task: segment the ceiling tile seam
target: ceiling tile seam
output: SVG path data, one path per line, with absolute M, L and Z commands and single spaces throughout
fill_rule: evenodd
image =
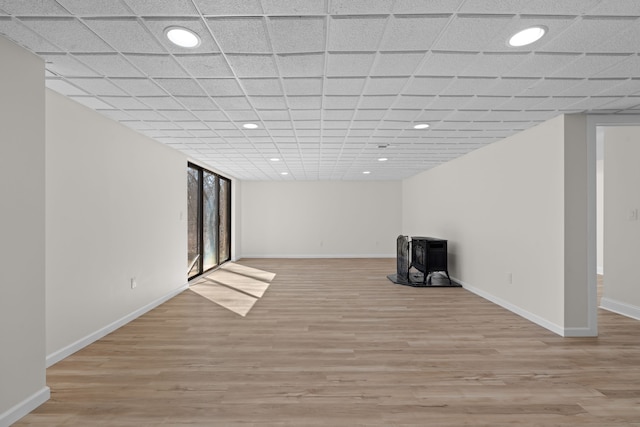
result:
M 401 95 L 415 80 L 416 71 L 422 69 L 422 68 L 431 56 L 431 49 L 429 49 L 422 59 L 416 65 L 413 73 L 407 80 L 401 89 L 399 95 Z M 440 32 L 435 38 L 432 45 L 433 46 L 437 45 L 438 41 L 443 37 L 457 15 L 457 13 L 449 15 L 445 15 L 449 18 L 447 22 L 443 27 Z M 401 99 L 401 96 L 397 96 L 396 98 L 388 109 L 388 111 L 392 110 L 394 105 Z M 397 143 L 398 136 L 402 133 L 399 133 L 388 143 L 392 144 Z M 383 38 L 387 32 L 388 26 L 385 26 L 385 29 L 383 33 Z M 464 2 L 461 2 L 458 7 L 459 10 Z M 377 126 L 374 131 L 378 130 Z M 379 47 L 381 42 L 380 41 L 378 45 Z
M 292 131 L 297 144 L 298 154 L 304 162 L 304 158 L 299 138 L 298 131 L 296 127 L 291 113 L 291 109 L 288 97 L 286 93 L 282 74 L 280 70 L 280 64 L 274 48 L 271 32 L 271 20 L 264 18 L 262 21 L 269 46 L 271 47 L 271 51 L 275 66 L 278 78 L 278 82 L 282 95 L 283 100 L 287 109 Z M 292 169 L 288 163 L 286 158 L 280 153 L 282 162 L 288 170 L 279 172 L 281 175 L 285 172 L 293 174 Z M 273 170 L 277 172 L 275 164 L 281 162 L 270 162 Z M 260 0 L 261 6 L 264 10 L 263 0 Z M 303 173 L 305 177 L 307 176 L 306 172 L 303 168 Z M 274 145 L 278 146 L 274 138 Z M 261 121 L 265 130 L 264 122 Z
M 326 79 L 328 68 L 328 59 L 329 55 L 327 49 L 329 45 L 329 19 L 325 19 L 323 25 L 325 37 L 324 44 L 325 48 L 325 52 L 323 56 L 323 61 L 322 84 L 320 104 L 320 114 L 321 128 L 319 138 L 319 143 L 317 167 L 318 171 L 316 177 L 319 181 L 322 168 L 322 164 L 321 161 L 323 153 L 324 133 L 324 127 L 323 125 L 325 117 L 325 99 Z M 331 10 L 330 8 L 332 0 L 325 0 L 325 9 L 327 12 Z M 275 62 L 279 62 L 277 58 Z
M 391 15 L 387 15 L 381 35 L 376 44 L 377 48 L 373 60 L 371 64 L 363 86 L 358 98 L 354 112 L 351 118 L 350 123 L 347 129 L 347 133 L 344 137 L 340 151 L 337 156 L 336 162 L 342 158 L 346 146 L 348 142 L 349 135 L 352 131 L 356 114 L 363 101 L 363 96 L 371 77 L 372 70 L 374 70 L 376 65 L 379 61 L 381 56 L 379 49 L 383 42 L 390 26 L 391 19 L 388 17 Z M 361 156 L 365 150 L 366 144 L 360 150 L 357 157 Z M 350 163 L 349 169 L 354 168 L 355 160 Z M 335 166 L 331 173 L 335 172 Z M 344 172 L 340 178 L 344 178 Z
M 203 18 L 201 11 L 196 3 L 192 1 L 194 7 L 200 16 L 199 18 L 211 37 L 230 70 L 236 80 L 236 82 L 242 90 L 246 101 L 251 107 L 254 113 L 259 117 L 256 109 L 251 102 L 247 93 L 243 86 L 241 85 L 240 80 L 237 75 L 214 33 L 211 28 L 207 20 Z M 193 77 L 189 71 L 184 68 L 181 62 L 176 60 L 179 66 L 185 71 L 187 75 L 195 81 L 203 92 L 208 95 L 208 93 L 199 81 Z M 224 109 L 220 109 L 214 97 L 208 96 L 211 100 L 222 113 L 226 116 L 230 123 L 235 123 Z M 245 131 L 240 128 L 237 129 L 245 136 L 256 152 L 259 152 Z M 264 171 L 252 162 L 258 171 L 259 169 L 267 178 L 268 176 Z M 175 59 L 174 55 L 172 53 L 171 56 Z M 222 139 L 226 141 L 226 138 L 222 137 Z

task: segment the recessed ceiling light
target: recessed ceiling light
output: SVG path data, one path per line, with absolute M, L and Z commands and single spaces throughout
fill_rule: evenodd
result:
M 429 127 L 429 124 L 425 123 L 420 123 L 420 124 L 413 125 L 414 129 L 425 129 Z
M 285 176 L 283 175 L 287 175 L 290 173 L 286 172 L 281 172 L 281 175 Z
M 174 44 L 181 47 L 190 48 L 195 48 L 199 46 L 201 42 L 197 34 L 185 28 L 181 27 L 168 27 L 165 31 L 166 37 Z
M 382 157 L 384 158 L 379 158 L 378 161 L 380 162 L 384 162 L 388 160 L 388 158 L 386 158 Z
M 369 171 L 363 171 L 362 173 L 366 175 L 372 173 Z
M 546 30 L 543 26 L 536 26 L 525 29 L 519 32 L 514 35 L 509 39 L 508 44 L 513 47 L 519 47 L 531 44 L 535 42 L 541 38 L 545 34 Z
M 270 161 L 275 162 L 277 162 L 281 160 L 278 158 L 271 158 Z
M 243 128 L 248 129 L 254 129 L 258 128 L 258 125 L 254 123 L 246 123 L 242 125 Z

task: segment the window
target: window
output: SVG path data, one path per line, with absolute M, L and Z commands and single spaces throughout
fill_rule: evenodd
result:
M 229 260 L 231 252 L 231 183 L 229 179 L 225 178 L 199 166 L 189 163 L 187 176 L 188 198 L 188 277 L 191 278 L 210 270 Z

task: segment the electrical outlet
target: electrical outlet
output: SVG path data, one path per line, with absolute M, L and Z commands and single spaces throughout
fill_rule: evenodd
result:
M 137 282 L 135 277 L 134 277 L 130 279 L 130 283 L 131 289 L 135 289 L 137 286 Z

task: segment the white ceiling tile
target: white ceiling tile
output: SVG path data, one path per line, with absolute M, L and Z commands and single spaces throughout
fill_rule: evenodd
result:
M 416 109 L 423 109 L 428 107 L 432 103 L 435 98 L 434 94 L 433 96 L 416 95 L 401 95 L 393 106 L 393 108 L 397 108 Z
M 12 15 L 21 16 L 53 16 L 68 15 L 68 12 L 56 2 L 52 0 L 26 1 L 19 0 L 0 0 L 0 9 L 1 9 Z
M 368 76 L 375 58 L 375 53 L 350 53 L 330 53 L 327 57 L 327 63 L 326 76 Z
M 414 120 L 421 112 L 420 110 L 412 109 L 394 109 L 388 111 L 384 118 L 386 122 L 380 128 L 389 129 L 390 122 L 399 122 L 397 121 L 406 122 L 410 122 Z M 402 128 L 407 127 L 406 123 L 400 125 Z M 394 128 L 396 128 L 394 124 Z
M 479 95 L 487 95 L 506 96 L 513 95 L 544 96 L 547 94 L 534 91 L 528 91 L 529 88 L 543 81 L 543 79 L 537 78 L 505 78 L 496 79 L 474 79 L 472 78 L 460 79 L 461 86 L 460 90 L 468 93 L 475 86 L 477 90 L 474 92 Z
M 230 77 L 233 75 L 229 66 L 222 55 L 212 54 L 204 55 L 174 55 L 174 57 L 187 71 L 192 77 Z
M 320 109 L 322 102 L 322 96 L 287 96 L 287 103 L 291 109 Z
M 250 102 L 253 107 L 257 109 L 274 109 L 278 110 L 287 108 L 287 106 L 284 98 L 280 96 L 250 96 Z
M 594 50 L 610 52 L 638 52 L 637 45 L 637 41 L 640 37 L 640 21 L 636 20 L 634 23 L 613 37 L 606 39 L 602 38 L 603 42 L 598 44 L 597 45 Z
M 195 79 L 173 78 L 159 78 L 154 81 L 168 93 L 175 96 L 204 96 L 205 94 L 203 90 Z
M 393 7 L 393 13 L 398 14 L 410 14 L 414 13 L 419 14 L 432 14 L 453 13 L 458 11 L 460 4 L 464 2 L 464 0 L 431 0 L 427 1 L 421 0 L 395 0 Z
M 424 53 L 404 52 L 382 52 L 378 57 L 372 70 L 370 75 L 377 76 L 408 76 L 414 74 L 418 65 L 425 57 Z
M 110 80 L 132 96 L 165 96 L 168 94 L 152 81 L 147 79 L 139 78 L 135 79 L 121 78 L 114 78 Z
M 240 83 L 244 89 L 246 94 L 251 95 L 263 96 L 270 95 L 281 95 L 283 94 L 279 79 L 271 78 L 264 78 L 258 79 L 248 78 L 240 79 Z
M 317 54 L 281 54 L 277 55 L 277 60 L 281 75 L 287 77 L 305 77 L 322 76 L 324 68 L 325 54 Z
M 214 121 L 218 120 L 221 121 L 228 120 L 226 115 L 223 112 L 219 111 L 203 110 L 205 111 L 192 111 L 193 115 L 194 115 L 199 119 L 205 121 Z
M 103 1 L 105 0 L 57 0 L 57 2 L 70 12 L 77 15 L 86 16 L 113 16 L 126 15 L 130 14 L 130 10 L 119 0 Z
M 202 86 L 207 94 L 212 97 L 221 96 L 241 96 L 245 94 L 242 89 L 235 79 L 229 79 L 210 78 L 206 79 L 197 79 L 198 83 Z
M 122 56 L 114 53 L 110 53 L 108 54 L 75 54 L 75 57 L 94 70 L 99 74 L 103 76 L 116 77 L 141 77 L 143 74 Z
M 512 98 L 508 96 L 476 96 L 464 105 L 466 109 L 474 110 L 485 109 L 485 110 L 494 109 Z
M 84 21 L 88 26 L 111 46 L 118 51 L 128 53 L 161 53 L 165 51 L 155 38 L 149 34 L 143 25 L 137 19 L 123 19 L 125 18 L 113 19 L 91 18 Z
M 425 122 L 430 123 L 448 118 L 452 118 L 456 115 L 449 110 L 425 110 L 417 116 L 415 119 L 416 122 Z M 464 112 L 459 116 L 465 116 L 471 119 L 475 118 L 479 115 L 475 112 Z
M 606 95 L 611 94 L 613 89 L 625 81 L 620 79 L 585 79 L 578 84 L 567 88 L 559 92 L 559 95 L 564 96 L 579 96 Z M 616 95 L 623 96 L 627 93 L 619 93 Z
M 637 75 L 637 70 L 640 69 L 640 56 L 636 55 L 629 56 L 620 62 L 593 75 L 592 77 L 609 78 L 621 77 L 625 77 Z
M 393 0 L 332 0 L 329 14 L 344 15 L 371 14 L 386 14 L 391 13 L 392 10 Z
M 174 123 L 181 128 L 187 130 L 192 131 L 205 130 L 209 131 L 202 133 L 191 132 L 192 134 L 197 135 L 208 136 L 213 134 L 209 129 L 207 125 L 200 121 L 178 121 Z
M 509 14 L 531 14 L 554 15 L 577 15 L 584 14 L 597 4 L 600 0 L 566 0 L 562 1 L 550 0 L 538 0 L 534 1 L 524 0 L 466 0 L 459 11 L 462 13 L 477 13 L 494 14 L 498 13 Z
M 285 120 L 287 121 L 265 121 L 264 124 L 267 129 L 273 130 L 278 129 L 282 130 L 283 129 L 290 129 L 292 128 L 292 124 L 290 120 Z
M 586 18 L 577 20 L 565 31 L 554 37 L 550 33 L 550 40 L 544 44 L 545 51 L 564 52 L 583 52 L 591 50 L 597 45 L 601 46 L 609 43 L 608 52 L 615 52 L 624 51 L 625 45 L 620 43 L 624 38 L 614 37 L 635 23 L 635 19 L 615 17 L 601 17 L 599 18 Z M 635 51 L 637 45 L 633 44 L 633 48 L 631 52 Z M 603 41 L 602 45 L 597 42 Z
M 444 110 L 450 109 L 451 110 L 464 109 L 465 107 L 473 98 L 472 96 L 461 96 L 463 95 L 452 96 L 440 95 L 435 98 L 429 106 L 429 108 Z
M 68 77 L 99 77 L 99 75 L 82 63 L 70 55 L 62 54 L 42 54 L 41 57 L 45 62 L 46 69 L 58 75 Z
M 617 68 L 618 64 L 623 64 L 631 57 L 625 54 L 591 55 L 581 55 L 574 61 L 563 67 L 554 74 L 550 73 L 547 74 L 555 77 L 584 78 L 592 76 L 598 76 L 598 74 L 606 74 L 605 70 L 611 70 Z M 617 77 L 612 75 L 602 75 L 599 77 Z M 629 75 L 627 72 L 622 77 Z
M 170 55 L 138 54 L 127 54 L 126 57 L 128 59 L 137 67 L 150 77 L 187 77 L 187 74 Z
M 395 94 L 391 95 L 366 95 L 361 98 L 360 104 L 360 108 L 375 109 L 386 109 L 391 107 L 398 98 L 398 95 Z
M 326 95 L 360 95 L 363 91 L 366 79 L 364 78 L 355 78 L 327 78 L 325 81 L 325 89 L 324 91 Z
M 514 68 L 507 71 L 501 75 L 512 77 L 543 77 L 555 74 L 567 64 L 577 60 L 580 54 L 543 53 L 542 53 L 537 53 L 529 55 Z
M 388 110 L 366 109 L 358 109 L 355 113 L 353 120 L 364 121 L 368 120 L 379 121 L 384 117 Z
M 55 46 L 44 38 L 18 21 L 7 18 L 8 19 L 0 19 L 0 34 L 35 52 L 58 52 L 62 50 Z
M 228 53 L 270 53 L 272 50 L 267 34 L 265 24 L 263 19 L 258 17 L 248 17 L 244 18 L 208 18 L 207 21 L 212 31 L 222 50 Z
M 87 95 L 87 92 L 61 79 L 46 79 L 45 82 L 46 87 L 66 96 L 79 95 Z
M 403 94 L 414 95 L 436 95 L 441 93 L 447 87 L 451 85 L 455 82 L 455 79 L 450 77 L 414 77 L 409 83 L 403 92 Z
M 166 96 L 140 96 L 138 99 L 143 102 L 148 106 L 154 109 L 159 109 L 172 110 L 182 108 L 182 106 L 174 99 L 170 97 Z
M 221 109 L 226 110 L 246 110 L 252 108 L 245 97 L 216 97 L 215 101 Z
M 197 120 L 197 117 L 189 112 L 184 110 L 164 110 L 160 112 L 160 114 L 170 120 L 175 121 L 182 121 Z
M 364 91 L 365 94 L 370 95 L 394 95 L 400 93 L 409 80 L 407 77 L 371 77 L 366 84 Z
M 139 120 L 142 120 L 154 122 L 162 122 L 166 121 L 166 118 L 160 114 L 154 111 L 148 110 L 135 110 L 129 112 L 133 117 Z M 161 125 L 156 125 L 166 130 L 171 128 Z
M 616 85 L 612 85 L 608 87 L 604 91 L 599 93 L 598 96 L 614 96 L 623 97 L 629 95 L 637 95 L 640 91 L 640 79 L 632 79 L 628 80 L 625 80 Z
M 387 18 L 366 16 L 367 17 L 340 17 L 332 16 L 329 22 L 328 47 L 326 48 L 330 51 L 376 51 L 384 31 Z
M 482 51 L 486 50 L 487 46 L 491 46 L 496 39 L 501 37 L 503 28 L 509 23 L 511 17 L 490 15 L 491 16 L 456 16 L 453 20 L 446 28 L 435 44 L 428 47 L 435 50 L 456 51 Z
M 319 52 L 325 50 L 325 17 L 278 17 L 269 19 L 271 43 L 275 52 L 282 53 Z
M 323 114 L 323 119 L 326 121 L 331 121 L 335 120 L 344 121 L 350 121 L 354 115 L 354 111 L 351 109 L 347 109 L 343 110 L 325 110 Z
M 69 82 L 91 94 L 101 96 L 107 95 L 108 96 L 123 96 L 127 94 L 108 80 L 101 78 L 71 78 Z
M 432 49 L 433 45 L 441 31 L 445 28 L 450 19 L 448 16 L 430 15 L 414 16 L 416 15 L 396 15 L 389 23 L 380 47 L 381 50 L 419 50 L 426 51 Z
M 187 109 L 192 110 L 213 110 L 217 109 L 211 98 L 207 97 L 195 97 L 183 96 L 179 96 L 175 99 L 183 104 Z
M 110 106 L 112 105 L 107 104 L 101 100 L 91 96 L 85 96 L 87 97 L 79 96 L 71 96 L 70 98 L 77 102 L 82 104 L 89 108 L 94 109 L 100 109 L 104 111 L 114 107 Z
M 78 20 L 73 18 L 49 18 L 45 19 L 35 18 L 23 18 L 22 22 L 27 26 L 42 36 L 55 45 L 68 52 L 110 52 L 114 50 L 103 41 Z
M 326 1 L 310 0 L 289 0 L 285 2 L 281 0 L 263 0 L 262 4 L 264 8 L 264 13 L 268 15 L 275 15 L 279 16 L 286 15 L 294 15 L 298 16 L 307 15 L 319 15 L 327 13 Z M 237 0 L 227 0 L 237 4 Z
M 215 15 L 219 16 L 234 15 L 262 15 L 263 11 L 260 0 L 244 0 L 240 2 L 236 0 L 197 0 L 196 3 L 202 14 L 207 15 Z
M 323 86 L 323 78 L 285 78 L 283 80 L 284 90 L 287 95 L 321 95 Z
M 619 16 L 630 15 L 640 16 L 640 4 L 635 0 L 619 0 L 617 1 L 591 1 L 596 4 L 588 10 L 588 14 L 592 15 Z
M 460 73 L 472 63 L 478 60 L 479 55 L 475 52 L 431 52 L 427 54 L 425 61 L 415 75 L 426 76 L 454 76 Z
M 125 0 L 135 14 L 143 16 L 181 16 L 198 15 L 197 11 L 190 0 Z
M 259 111 L 259 114 L 262 120 L 290 120 L 289 110 L 266 110 L 264 111 Z
M 248 55 L 232 54 L 226 56 L 234 73 L 240 77 L 273 77 L 278 76 L 278 72 L 274 58 L 272 55 Z
M 327 109 L 340 109 L 357 108 L 359 101 L 359 96 L 347 96 L 339 95 L 337 96 L 324 96 L 323 106 Z
M 496 104 L 493 108 L 503 110 L 521 110 L 532 109 L 541 103 L 541 102 L 546 101 L 547 97 L 513 97 L 508 100 L 500 104 Z M 468 108 L 474 108 L 467 105 Z
M 571 79 L 547 78 L 545 79 L 541 79 L 522 87 L 521 91 L 515 86 L 509 90 L 511 94 L 524 96 L 555 96 L 567 89 L 578 85 L 583 80 L 579 79 Z
M 483 77 L 512 75 L 512 70 L 519 66 L 522 62 L 527 60 L 532 55 L 528 52 L 500 52 L 498 53 L 487 52 L 474 56 L 474 60 L 460 71 L 459 76 L 464 76 Z M 522 75 L 530 77 L 525 69 Z
M 198 18 L 182 19 L 178 19 L 173 16 L 165 18 L 146 18 L 143 22 L 149 31 L 164 47 L 168 52 L 177 53 L 208 54 L 214 52 L 219 52 L 219 48 L 202 20 Z M 173 43 L 166 37 L 165 32 L 168 28 L 173 26 L 186 28 L 197 34 L 200 40 L 200 44 L 194 48 L 187 48 L 178 46 Z

